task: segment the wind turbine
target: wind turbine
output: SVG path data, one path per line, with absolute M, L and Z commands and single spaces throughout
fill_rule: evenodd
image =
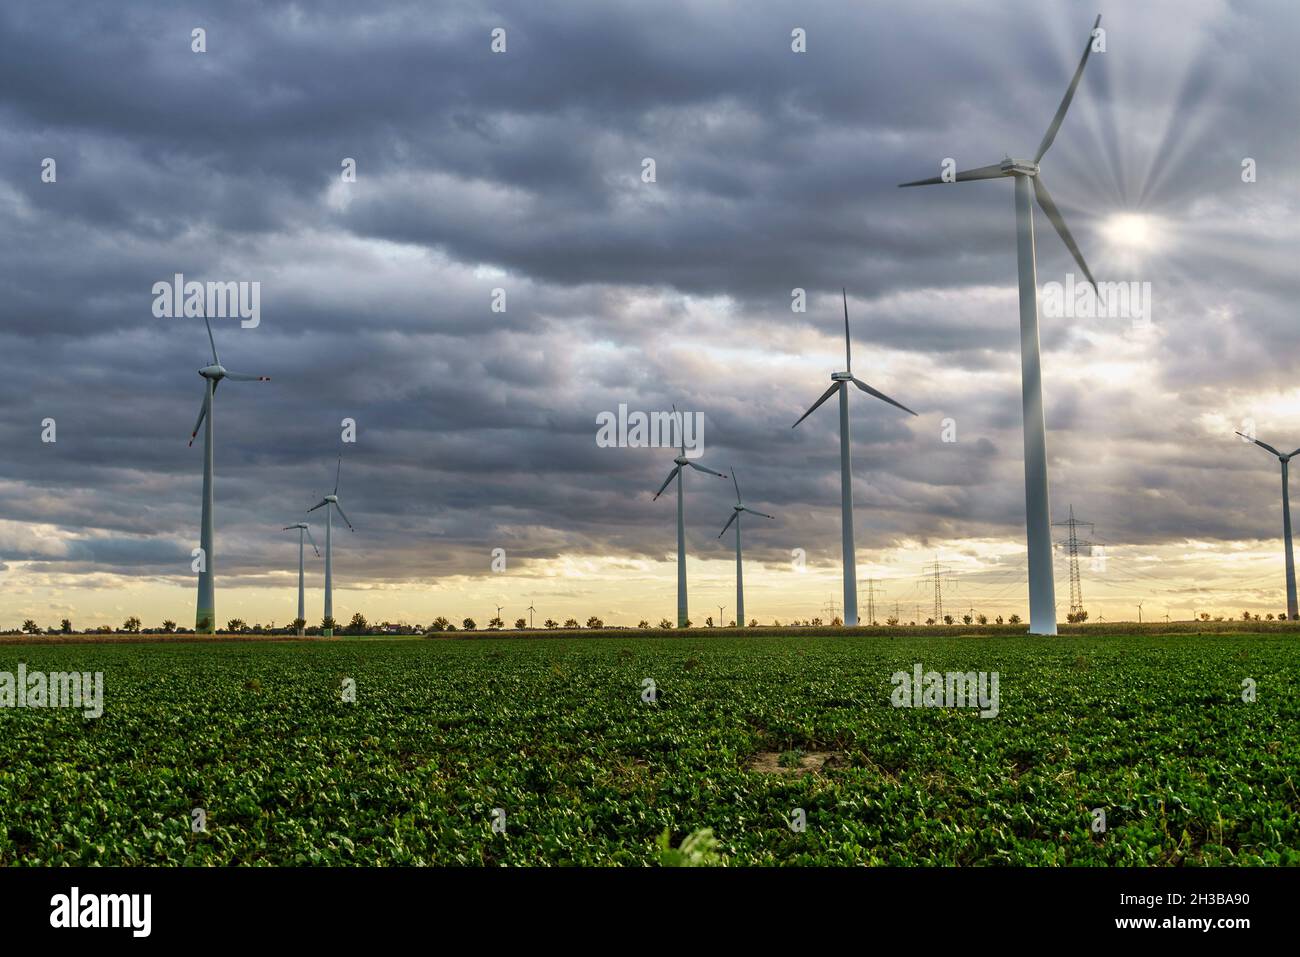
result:
M 794 423 L 794 428 L 834 394 L 839 393 L 840 455 L 841 463 L 841 505 L 844 617 L 844 625 L 852 627 L 858 625 L 856 581 L 856 564 L 853 527 L 852 500 L 852 480 L 850 458 L 850 435 L 848 414 L 849 382 L 866 393 L 913 415 L 917 413 L 853 376 L 851 370 L 851 354 L 846 291 L 842 290 L 845 328 L 846 362 L 845 371 L 831 374 L 832 384 L 805 414 Z
M 1096 282 L 1039 173 L 1039 163 L 1052 145 L 1081 79 L 1101 18 L 1098 14 L 1077 69 L 1032 161 L 1007 159 L 998 164 L 957 172 L 954 182 L 1010 177 L 1015 179 L 1015 196 L 1022 374 L 1022 395 L 1030 617 L 1029 634 L 1056 635 L 1057 631 L 1048 492 L 1044 413 L 1042 400 L 1037 296 L 1035 239 L 1031 192 L 1096 292 Z M 943 176 L 899 184 L 904 187 L 945 183 Z
M 731 516 L 719 534 L 719 539 L 734 522 L 736 527 L 736 603 L 737 615 L 736 622 L 739 627 L 745 627 L 742 560 L 740 514 L 745 511 L 771 520 L 775 517 L 744 506 L 733 467 L 731 474 L 736 491 L 737 499 Z
M 1293 554 L 1291 524 L 1289 510 L 1289 485 L 1288 480 L 1289 460 L 1300 452 L 1299 448 L 1290 453 L 1284 454 L 1273 447 L 1241 432 L 1236 432 L 1243 438 L 1259 446 L 1277 457 L 1281 465 L 1283 520 L 1285 551 L 1287 614 L 1289 620 L 1295 620 L 1298 613 L 1295 572 Z
M 304 534 L 307 541 L 311 542 L 315 554 L 319 557 L 320 553 L 312 537 L 307 523 L 301 522 L 284 528 L 283 530 L 299 529 L 299 563 L 298 606 L 297 619 L 305 623 L 304 576 Z M 301 637 L 304 633 L 304 627 L 298 627 L 297 634 Z
M 325 506 L 327 514 L 326 529 L 324 619 L 332 619 L 332 513 L 335 508 L 347 526 L 355 533 L 355 529 L 349 521 L 338 500 L 339 480 L 341 472 L 341 454 L 336 469 L 336 481 L 333 493 L 325 496 L 319 503 L 308 510 L 310 512 Z M 327 637 L 333 637 L 333 628 L 325 628 L 323 634 Z
M 203 491 L 200 544 L 202 552 L 202 562 L 198 582 L 195 632 L 211 634 L 215 632 L 214 561 L 213 546 L 213 400 L 217 386 L 222 379 L 237 381 L 269 381 L 269 377 L 230 372 L 221 365 L 209 321 L 205 314 L 204 318 L 212 353 L 213 363 L 198 370 L 198 374 L 206 380 L 204 399 L 189 442 L 191 448 L 200 427 L 205 421 Z
M 529 617 L 529 625 L 530 631 L 533 627 L 533 618 L 535 609 L 532 604 L 528 607 Z
M 683 489 L 685 470 L 687 466 L 701 472 L 717 476 L 725 479 L 725 475 L 691 461 L 686 457 L 684 423 L 674 404 L 673 411 L 678 416 L 681 447 L 679 456 L 674 459 L 675 466 L 657 492 L 652 500 L 657 500 L 673 479 L 677 478 L 677 532 L 678 554 L 677 570 L 678 574 L 678 628 L 684 628 L 688 619 Z

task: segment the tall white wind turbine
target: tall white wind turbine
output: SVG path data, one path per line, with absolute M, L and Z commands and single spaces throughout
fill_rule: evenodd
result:
M 853 376 L 851 370 L 851 353 L 846 291 L 842 290 L 844 309 L 846 360 L 846 370 L 831 374 L 832 384 L 804 415 L 791 426 L 796 427 L 832 395 L 839 392 L 839 415 L 840 437 L 842 546 L 844 610 L 844 624 L 849 627 L 858 625 L 856 581 L 856 562 L 854 541 L 849 419 L 848 415 L 849 383 L 866 393 L 913 415 L 917 413 Z
M 688 617 L 683 488 L 686 467 L 725 479 L 725 475 L 691 461 L 686 457 L 684 423 L 680 414 L 676 410 L 674 405 L 673 409 L 678 418 L 681 447 L 679 456 L 674 459 L 675 466 L 654 496 L 655 501 L 673 480 L 677 478 L 677 533 L 678 555 L 677 569 L 678 575 L 678 628 L 685 628 Z
M 214 634 L 216 625 L 214 586 L 213 471 L 213 400 L 217 386 L 224 378 L 236 381 L 269 381 L 269 377 L 230 372 L 221 365 L 209 321 L 205 314 L 205 322 L 212 352 L 212 363 L 198 370 L 198 374 L 205 379 L 205 395 L 189 443 L 191 448 L 200 427 L 206 422 L 204 437 L 204 461 L 201 533 L 202 565 L 199 573 L 195 632 Z
M 341 507 L 338 496 L 341 471 L 341 454 L 336 469 L 336 481 L 333 492 L 325 496 L 319 503 L 308 510 L 310 512 L 322 507 L 326 508 L 325 588 L 324 595 L 324 619 L 332 619 L 332 514 L 335 509 L 351 531 L 356 532 L 354 528 Z M 333 637 L 333 628 L 325 628 L 322 633 L 327 637 Z
M 770 519 L 775 517 L 744 506 L 733 467 L 731 473 L 737 496 L 732 515 L 717 537 L 721 538 L 734 522 L 736 527 L 736 605 L 737 613 L 736 622 L 739 627 L 745 627 L 741 533 L 741 524 L 740 517 L 743 512 Z
M 1273 447 L 1241 432 L 1236 433 L 1277 457 L 1281 466 L 1284 542 L 1285 551 L 1287 616 L 1289 620 L 1295 620 L 1298 614 L 1295 571 L 1293 555 L 1292 530 L 1289 509 L 1289 488 L 1288 475 L 1290 459 L 1300 453 L 1300 448 L 1285 454 Z
M 320 553 L 311 535 L 309 525 L 302 522 L 283 528 L 283 530 L 295 529 L 299 531 L 299 560 L 297 619 L 305 623 L 304 570 L 304 534 L 306 540 L 311 542 L 315 554 L 319 557 Z M 305 627 L 297 627 L 297 633 L 300 637 L 304 635 Z
M 952 182 L 1014 177 L 1018 261 L 1025 487 L 1031 634 L 1055 635 L 1057 631 L 1043 405 L 1042 401 L 1036 272 L 1036 257 L 1032 202 L 1036 200 L 1096 292 L 1096 282 L 1040 175 L 1039 164 L 1053 142 L 1082 77 L 1101 18 L 1098 14 L 1075 73 L 1032 161 L 1007 159 L 998 164 L 957 172 Z M 900 184 L 904 187 L 942 184 L 944 177 L 937 177 Z

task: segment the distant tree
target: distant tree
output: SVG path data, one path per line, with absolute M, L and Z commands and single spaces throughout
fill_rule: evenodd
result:
M 248 630 L 246 623 L 241 619 L 236 618 L 228 621 L 227 626 L 227 631 L 230 633 L 240 633 Z
M 926 619 L 926 626 L 932 626 L 936 624 L 935 618 L 931 617 Z
M 694 625 L 691 619 L 687 618 L 682 626 L 684 628 L 690 628 Z
M 814 617 L 811 621 L 811 626 L 820 626 L 824 623 L 820 617 Z
M 944 623 L 947 625 L 952 625 L 954 622 L 953 616 L 949 615 L 945 615 L 943 618 Z
M 1208 612 L 1203 612 L 1197 617 L 1203 622 L 1208 622 L 1211 620 L 1211 616 Z
M 1017 625 L 1021 623 L 1020 615 L 1016 614 L 1012 614 L 1008 619 L 1008 623 L 1012 625 Z
M 749 627 L 758 627 L 758 622 L 756 618 L 752 618 L 749 623 Z
M 466 617 L 462 622 L 462 627 L 466 630 L 476 630 L 477 625 L 474 619 Z
M 998 625 L 1003 625 L 1004 621 L 1003 617 L 999 615 L 996 617 L 995 622 Z
M 163 621 L 162 626 L 162 632 L 166 634 L 171 634 L 175 632 L 176 628 L 176 623 L 169 619 Z
M 65 634 L 69 634 L 73 631 L 71 621 L 67 618 L 62 618 L 60 625 L 60 631 Z
M 736 627 L 736 622 L 733 618 L 733 620 L 729 620 L 728 627 Z
M 662 618 L 658 626 L 661 629 L 671 629 L 673 626 L 670 620 L 666 618 Z
M 128 633 L 139 633 L 141 626 L 141 620 L 135 616 L 130 616 L 124 621 L 122 630 Z
M 979 625 L 983 626 L 988 624 L 988 617 L 983 614 L 978 615 L 976 620 Z
M 969 614 L 965 614 L 962 618 L 964 624 L 968 626 L 973 623 L 973 616 Z
M 428 630 L 438 632 L 447 630 L 450 623 L 446 617 L 442 616 L 437 616 L 430 625 Z
M 322 619 L 319 629 L 321 634 L 327 631 L 332 632 L 337 628 L 337 621 L 331 616 L 327 616 Z
M 359 611 L 352 616 L 347 631 L 353 635 L 363 635 L 369 633 L 370 627 L 367 620 Z
M 599 629 L 605 627 L 603 622 L 598 616 L 590 616 L 586 623 L 586 627 L 590 629 Z
M 1250 611 L 1247 610 L 1242 612 L 1242 617 L 1241 615 L 1243 621 L 1250 621 L 1252 616 Z
M 839 627 L 843 625 L 843 621 L 841 617 L 837 615 L 838 616 L 833 617 L 829 623 L 830 626 Z
M 1279 613 L 1276 620 L 1283 621 L 1288 619 L 1285 613 Z
M 525 619 L 521 617 L 515 620 L 515 629 L 522 630 L 527 628 L 527 623 Z
M 453 623 L 449 622 L 445 630 L 449 632 L 454 632 L 458 630 L 457 626 Z
M 1224 616 L 1220 615 L 1216 616 L 1212 619 L 1216 622 L 1221 622 L 1225 621 Z
M 649 629 L 649 622 L 646 620 L 641 620 L 638 625 L 638 629 Z
M 294 633 L 303 633 L 306 628 L 306 620 L 302 618 L 295 618 L 291 625 L 291 627 Z
M 712 616 L 708 616 L 706 619 L 705 626 L 709 628 L 714 627 L 714 622 Z
M 495 616 L 488 620 L 487 630 L 500 630 L 503 626 L 503 621 L 499 616 Z
M 33 635 L 39 634 L 41 630 L 39 626 L 33 619 L 26 619 L 22 626 L 22 631 L 28 634 Z
M 895 616 L 889 616 L 886 620 L 887 625 L 891 627 L 896 627 L 899 623 L 899 619 Z
M 564 624 L 564 629 L 576 629 L 580 627 L 578 621 L 574 618 L 567 618 Z
M 782 625 L 779 619 L 773 619 L 773 627 L 779 628 L 783 626 Z
M 1271 613 L 1267 613 L 1265 616 L 1265 620 L 1270 621 L 1274 620 L 1274 615 Z

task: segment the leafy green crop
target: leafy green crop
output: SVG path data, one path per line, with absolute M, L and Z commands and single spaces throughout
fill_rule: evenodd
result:
M 71 710 L 0 710 L 0 864 L 660 864 L 694 851 L 713 859 L 695 833 L 710 828 L 728 865 L 781 864 L 1300 864 L 1300 683 L 1294 637 L 1206 634 L 1170 637 L 644 637 L 242 643 L 0 646 L 0 669 L 104 671 L 106 713 L 96 721 Z M 986 720 L 972 710 L 890 707 L 891 675 L 918 662 L 935 671 L 999 671 L 1000 713 Z M 1246 677 L 1257 683 L 1254 703 L 1241 700 Z M 1105 811 L 1106 831 L 1090 830 L 1097 808 Z M 206 815 L 206 831 L 191 830 L 195 808 Z M 355 704 L 340 693 L 347 678 L 355 679 Z M 806 830 L 790 828 L 796 808 L 806 815 Z M 655 682 L 654 704 L 643 699 L 646 677 Z

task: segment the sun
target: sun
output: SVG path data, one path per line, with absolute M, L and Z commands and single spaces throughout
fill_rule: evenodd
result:
M 1102 223 L 1102 232 L 1107 242 L 1115 249 L 1130 253 L 1149 253 L 1163 245 L 1163 226 L 1157 218 L 1148 214 L 1136 213 L 1120 213 L 1109 217 Z

